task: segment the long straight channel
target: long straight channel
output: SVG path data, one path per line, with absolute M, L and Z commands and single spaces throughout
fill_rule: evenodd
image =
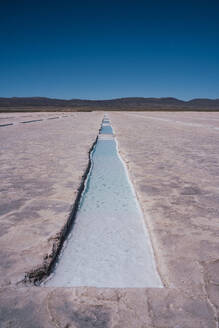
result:
M 129 287 L 163 287 L 162 283 L 156 268 L 153 252 L 148 232 L 144 222 L 141 210 L 132 185 L 129 179 L 126 168 L 118 152 L 117 145 L 110 122 L 106 117 L 104 117 L 96 145 L 91 155 L 92 165 L 86 183 L 86 187 L 82 195 L 74 226 L 66 242 L 60 255 L 54 271 L 45 283 L 46 286 L 58 286 L 62 287 L 73 286 L 118 287 L 118 288 Z

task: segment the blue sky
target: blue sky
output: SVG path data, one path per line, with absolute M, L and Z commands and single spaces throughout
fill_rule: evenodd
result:
M 219 98 L 219 1 L 186 0 L 170 1 L 127 1 L 67 1 L 13 0 L 1 2 L 0 15 L 0 97 L 25 96 L 40 96 L 60 98 L 107 99 L 121 97 L 166 97 L 170 96 L 182 99 L 201 98 Z

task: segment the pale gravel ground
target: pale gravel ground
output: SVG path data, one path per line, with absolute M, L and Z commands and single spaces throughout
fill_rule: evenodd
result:
M 78 184 L 87 162 L 87 152 L 97 134 L 102 114 L 92 113 L 83 114 L 78 113 L 72 118 L 14 126 L 0 129 L 2 158 L 1 172 L 5 172 L 1 180 L 3 210 L 7 210 L 3 217 L 1 245 L 1 266 L 0 315 L 2 327 L 60 327 L 89 328 L 93 327 L 108 328 L 214 328 L 218 327 L 219 291 L 219 255 L 218 237 L 219 199 L 219 137 L 217 129 L 219 125 L 219 113 L 132 113 L 109 113 L 117 138 L 120 152 L 127 165 L 144 213 L 146 222 L 149 228 L 160 273 L 166 287 L 162 289 L 145 288 L 133 289 L 16 287 L 14 283 L 23 275 L 22 270 L 37 264 L 42 256 L 50 246 L 46 239 L 61 227 L 66 218 Z M 10 279 L 12 286 L 6 286 Z

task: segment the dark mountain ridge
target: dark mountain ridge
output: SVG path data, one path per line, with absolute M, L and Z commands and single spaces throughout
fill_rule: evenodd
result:
M 156 109 L 196 109 L 219 109 L 219 99 L 205 99 L 199 98 L 185 101 L 170 97 L 160 98 L 129 97 L 125 98 L 119 98 L 107 100 L 94 100 L 72 99 L 69 100 L 52 98 L 40 97 L 18 97 L 6 98 L 2 97 L 0 100 L 0 108 L 15 107 L 36 107 L 40 106 L 42 107 L 46 106 L 59 107 L 72 107 L 76 109 L 82 107 L 84 107 L 92 109 L 96 108 L 117 109 L 139 109 L 143 110 Z

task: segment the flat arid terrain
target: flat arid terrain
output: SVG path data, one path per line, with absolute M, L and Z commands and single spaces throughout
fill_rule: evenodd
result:
M 77 287 L 54 287 L 40 284 L 48 275 L 65 238 L 68 229 L 77 209 L 78 198 L 83 190 L 85 177 L 90 167 L 89 153 L 95 144 L 104 115 L 102 111 L 84 112 L 39 113 L 0 113 L 0 170 L 1 180 L 0 217 L 1 221 L 0 242 L 0 327 L 45 328 L 175 328 L 218 328 L 219 324 L 219 136 L 219 113 L 211 112 L 107 112 L 118 144 L 119 153 L 126 166 L 143 213 L 144 221 L 149 233 L 156 264 L 163 287 L 111 288 L 85 286 Z

